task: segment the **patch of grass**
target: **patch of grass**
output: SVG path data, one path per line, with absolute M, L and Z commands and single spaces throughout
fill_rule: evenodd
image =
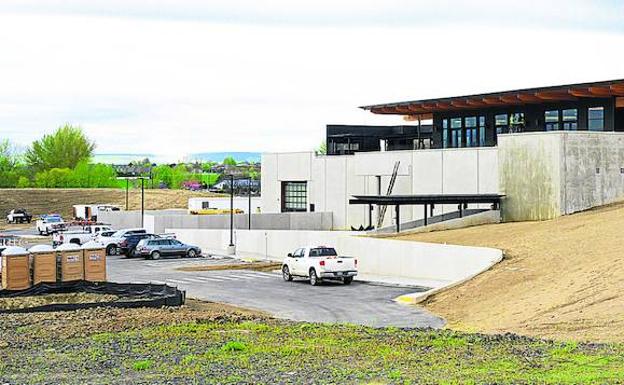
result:
M 69 384 L 92 383 L 110 383 L 119 378 L 125 378 L 134 383 L 216 383 L 220 384 L 263 383 L 415 384 L 420 383 L 473 384 L 486 383 L 595 384 L 624 382 L 624 346 L 553 342 L 510 335 L 493 335 L 467 334 L 444 330 L 410 330 L 394 328 L 372 328 L 350 325 L 330 325 L 290 322 L 215 319 L 133 329 L 58 340 L 52 335 L 45 341 L 6 347 L 6 358 L 1 363 L 0 379 L 10 383 L 34 384 L 42 378 L 36 374 L 46 373 L 46 379 Z
M 132 367 L 134 370 L 139 371 L 144 371 L 150 369 L 153 365 L 153 361 L 148 359 L 144 359 L 146 360 L 140 360 L 133 362 Z
M 226 352 L 239 352 L 247 350 L 247 346 L 243 343 L 239 341 L 230 341 L 221 347 L 221 351 L 222 350 Z

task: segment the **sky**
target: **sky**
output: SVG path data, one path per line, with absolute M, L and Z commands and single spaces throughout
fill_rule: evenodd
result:
M 97 144 L 97 153 L 150 153 L 178 159 L 189 153 L 220 151 L 305 151 L 315 149 L 324 138 L 325 124 L 404 124 L 400 116 L 377 116 L 356 107 L 364 105 L 559 84 L 624 78 L 624 1 L 554 0 L 550 1 L 352 0 L 280 0 L 272 1 L 216 0 L 204 1 L 182 0 L 1 0 L 0 5 L 0 139 L 7 138 L 20 147 L 66 123 L 80 125 Z

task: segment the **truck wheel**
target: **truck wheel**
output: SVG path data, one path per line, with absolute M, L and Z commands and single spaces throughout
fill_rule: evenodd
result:
M 310 284 L 313 286 L 317 286 L 321 283 L 321 279 L 319 278 L 318 277 L 316 272 L 315 269 L 310 269 L 309 276 L 310 280 Z
M 287 265 L 284 265 L 282 269 L 282 276 L 285 282 L 286 281 L 292 281 L 293 279 L 292 275 L 290 274 L 289 269 Z
M 350 285 L 352 283 L 353 279 L 353 277 L 344 277 L 343 279 L 343 283 L 346 285 Z
M 156 260 L 160 259 L 160 252 L 156 251 L 153 251 L 151 255 L 151 259 Z

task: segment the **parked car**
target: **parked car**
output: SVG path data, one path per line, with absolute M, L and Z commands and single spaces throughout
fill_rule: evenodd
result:
M 72 230 L 62 231 L 58 232 L 53 235 L 53 246 L 55 247 L 61 244 L 66 243 L 71 243 L 81 245 L 85 243 L 96 239 L 97 234 L 103 231 L 111 231 L 111 227 L 107 225 L 87 225 L 78 230 Z
M 36 221 L 36 229 L 40 235 L 49 235 L 54 233 L 60 231 L 66 230 L 67 226 L 63 219 L 60 215 L 56 214 L 49 215 L 43 215 L 40 219 Z
M 184 256 L 192 258 L 201 256 L 201 250 L 199 247 L 186 244 L 175 239 L 169 238 L 154 238 L 150 239 L 144 239 L 139 242 L 136 248 L 135 255 L 145 257 L 143 258 L 157 260 L 163 257 L 175 256 L 180 257 Z
M 323 279 L 328 279 L 341 280 L 347 285 L 351 283 L 357 274 L 357 259 L 352 257 L 339 256 L 334 248 L 323 246 L 317 246 L 313 247 L 305 247 L 299 248 L 292 253 L 289 253 L 282 265 L 282 276 L 285 281 L 290 281 L 295 277 L 304 277 L 309 278 L 311 285 L 315 286 L 321 283 Z
M 17 208 L 19 209 L 15 209 L 11 210 L 7 216 L 7 223 L 31 223 L 32 217 L 26 210 L 22 208 Z
M 133 229 L 125 229 L 119 230 L 109 236 L 105 236 L 101 235 L 96 237 L 96 242 L 100 243 L 106 250 L 107 255 L 114 255 L 119 254 L 119 243 L 123 241 L 126 235 L 135 234 L 144 234 L 148 232 L 142 228 L 135 228 Z
M 139 233 L 137 234 L 128 234 L 123 237 L 124 239 L 118 243 L 118 247 L 117 251 L 119 255 L 124 255 L 129 258 L 135 256 L 135 250 L 140 241 L 147 239 L 161 238 L 159 235 L 146 233 Z

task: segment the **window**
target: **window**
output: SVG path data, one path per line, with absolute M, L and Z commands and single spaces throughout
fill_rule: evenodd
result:
M 508 131 L 508 115 L 506 114 L 500 114 L 495 116 L 495 124 L 497 136 L 499 134 L 507 133 Z
M 304 249 L 303 248 L 299 248 L 301 249 L 297 249 L 293 254 L 293 257 L 302 257 L 304 253 Z
M 337 256 L 338 255 L 335 249 L 334 248 L 324 247 L 320 247 L 316 248 L 310 249 L 309 256 L 313 257 Z
M 282 182 L 282 212 L 295 212 L 300 211 L 305 212 L 307 208 L 307 182 Z
M 591 131 L 600 131 L 604 130 L 604 107 L 594 107 L 588 109 L 588 129 Z
M 456 148 L 462 147 L 462 118 L 453 118 L 450 120 L 451 126 L 451 147 Z
M 477 140 L 477 130 L 478 132 L 477 123 L 477 117 L 466 117 L 465 122 L 466 134 L 465 132 L 466 140 L 466 147 L 474 147 L 478 145 Z
M 443 119 L 443 148 L 448 148 L 449 146 L 448 124 L 448 119 Z
M 509 119 L 509 132 L 513 133 L 522 132 L 524 131 L 525 127 L 525 115 L 522 111 L 518 113 L 514 113 L 510 114 Z
M 566 130 L 577 130 L 578 126 L 578 110 L 576 109 L 567 109 L 562 111 L 563 129 Z
M 557 110 L 553 110 L 551 111 L 546 111 L 545 114 L 545 125 L 546 131 L 560 130 L 559 129 L 559 111 Z
M 482 116 L 480 117 L 479 118 L 479 146 L 483 147 L 484 145 L 485 147 L 485 133 L 486 129 L 485 124 L 485 118 L 486 117 Z
M 202 204 L 202 209 L 208 209 L 210 208 L 209 206 L 209 202 L 207 201 L 201 202 Z

